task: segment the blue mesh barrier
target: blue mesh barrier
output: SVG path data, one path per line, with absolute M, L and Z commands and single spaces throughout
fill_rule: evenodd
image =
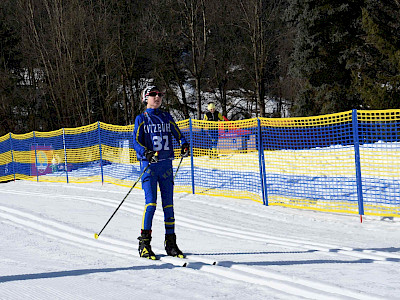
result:
M 189 119 L 177 123 L 191 146 L 191 157 L 180 159 L 180 145 L 174 140 L 175 158 L 174 163 L 175 191 L 249 199 L 266 204 L 325 211 L 386 216 L 400 216 L 400 110 L 368 111 L 353 111 L 313 117 L 276 119 L 261 118 L 230 122 L 213 122 Z M 99 122 L 82 127 L 62 129 L 50 132 L 32 132 L 25 134 L 8 134 L 0 138 L 0 182 L 20 179 L 38 181 L 78 183 L 97 182 L 131 186 L 140 174 L 140 167 L 133 149 L 133 126 L 118 126 Z

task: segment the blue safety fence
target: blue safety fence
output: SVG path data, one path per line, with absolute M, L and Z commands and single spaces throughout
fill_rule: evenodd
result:
M 213 122 L 189 119 L 177 123 L 191 146 L 191 156 L 183 159 L 175 180 L 175 191 L 249 199 L 268 205 L 276 205 L 306 209 L 337 212 L 398 217 L 400 212 L 400 110 L 367 111 L 363 110 L 355 110 L 335 114 L 300 118 L 259 118 L 228 122 Z M 32 132 L 25 134 L 10 134 L 0 137 L 0 182 L 20 179 L 36 181 L 75 183 L 97 182 L 131 186 L 141 173 L 133 146 L 133 126 L 118 126 L 98 122 L 86 126 L 75 128 L 65 128 L 50 132 Z M 180 146 L 173 140 L 176 158 L 173 163 L 176 172 L 180 159 Z

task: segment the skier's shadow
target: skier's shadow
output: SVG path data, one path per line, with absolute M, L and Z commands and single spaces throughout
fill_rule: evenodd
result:
M 161 265 L 150 265 L 138 266 L 115 268 L 111 268 L 89 269 L 82 269 L 62 271 L 49 272 L 26 274 L 11 275 L 5 276 L 0 276 L 0 283 L 6 282 L 27 280 L 65 277 L 78 276 L 96 273 L 107 273 L 121 271 L 133 271 L 154 269 L 156 270 L 177 268 L 178 267 L 171 264 L 166 263 Z
M 392 253 L 399 252 L 400 255 L 400 248 L 393 247 L 389 247 L 387 248 L 369 248 L 365 249 L 359 248 L 354 248 L 353 251 L 360 251 L 367 250 L 374 251 L 385 252 Z
M 185 254 L 195 256 L 214 256 L 233 255 L 252 255 L 257 254 L 255 255 L 264 254 L 296 254 L 309 253 L 316 252 L 319 250 L 307 250 L 303 251 L 279 251 L 281 252 L 275 251 L 277 252 L 269 251 L 262 251 L 242 252 L 223 252 L 203 253 L 186 253 L 185 251 Z
M 262 266 L 282 266 L 305 265 L 309 265 L 318 264 L 316 265 L 325 264 L 361 264 L 372 263 L 377 262 L 373 259 L 362 259 L 350 260 L 345 260 L 331 259 L 333 260 L 325 259 L 315 260 L 295 260 L 267 261 L 247 262 L 219 261 L 218 264 L 219 266 L 228 267 L 228 268 L 234 265 Z
M 324 264 L 359 264 L 374 263 L 377 261 L 374 259 L 369 259 L 361 258 L 359 259 L 351 260 L 331 259 L 295 260 L 263 261 L 238 261 L 223 261 L 225 260 L 218 261 L 218 265 L 226 267 L 230 267 L 233 265 L 251 265 L 255 266 L 292 265 L 301 265 Z M 232 255 L 245 255 L 280 254 L 301 254 L 306 253 L 319 252 L 319 250 L 311 250 L 299 251 L 272 251 L 268 252 L 264 251 L 256 252 L 226 252 L 204 253 L 186 253 L 189 255 L 217 256 Z M 353 248 L 352 251 L 357 252 L 364 252 L 365 250 L 391 253 L 400 252 L 400 248 L 391 247 L 387 248 L 370 248 L 366 249 L 358 248 Z M 394 257 L 386 257 L 384 261 L 396 262 L 400 262 L 400 258 Z M 342 249 L 329 249 L 329 252 L 338 252 Z

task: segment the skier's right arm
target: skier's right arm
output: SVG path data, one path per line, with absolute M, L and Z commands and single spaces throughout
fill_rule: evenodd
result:
M 145 146 L 144 137 L 144 118 L 140 115 L 138 116 L 137 116 L 135 120 L 134 133 L 133 146 L 136 152 L 139 159 L 145 157 L 145 153 L 147 149 Z

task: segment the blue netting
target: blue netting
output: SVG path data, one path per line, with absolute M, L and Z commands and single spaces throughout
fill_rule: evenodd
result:
M 400 110 L 383 111 L 353 111 L 330 115 L 304 118 L 272 119 L 261 118 L 232 122 L 213 122 L 194 120 L 186 120 L 179 123 L 180 129 L 191 145 L 191 157 L 179 160 L 180 146 L 174 139 L 172 143 L 176 158 L 173 162 L 174 175 L 182 161 L 175 180 L 175 190 L 213 195 L 247 198 L 271 204 L 319 210 L 396 216 L 400 215 Z M 9 135 L 0 137 L 0 181 L 16 179 L 62 182 L 105 182 L 129 186 L 137 179 L 141 172 L 133 146 L 133 126 L 116 126 L 98 122 L 87 126 L 44 133 L 34 132 L 23 135 Z

